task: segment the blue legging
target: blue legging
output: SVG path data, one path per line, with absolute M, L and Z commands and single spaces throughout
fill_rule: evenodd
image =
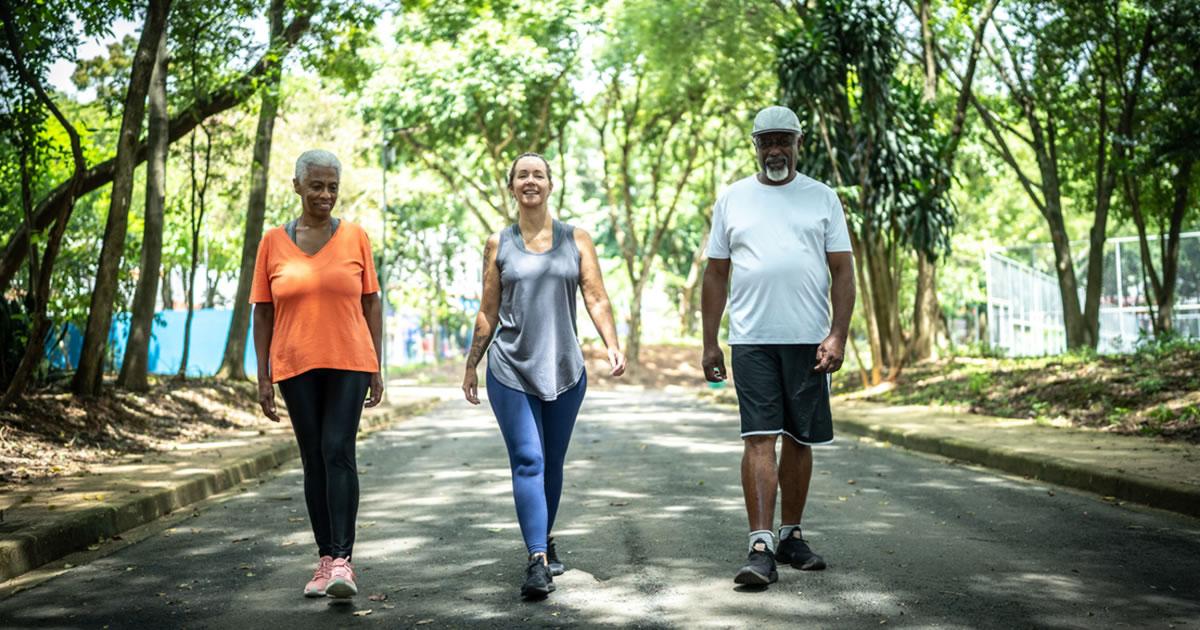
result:
M 564 462 L 569 441 L 586 389 L 586 372 L 582 375 L 578 384 L 559 395 L 555 401 L 544 401 L 536 396 L 503 385 L 489 372 L 486 379 L 488 397 L 507 447 L 512 474 L 514 498 L 521 531 L 529 554 L 544 553 L 547 548 L 547 539 L 554 522 L 562 491 Z

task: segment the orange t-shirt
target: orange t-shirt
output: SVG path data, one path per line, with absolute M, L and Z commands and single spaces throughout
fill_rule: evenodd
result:
M 291 240 L 283 227 L 272 228 L 263 237 L 259 247 L 250 299 L 251 303 L 273 303 L 275 308 L 273 331 L 269 356 L 272 382 L 278 382 L 313 369 L 324 368 L 375 373 L 380 369 L 370 332 L 361 305 L 362 296 L 380 291 L 367 234 L 359 225 L 343 220 L 329 241 L 314 255 L 307 255 Z

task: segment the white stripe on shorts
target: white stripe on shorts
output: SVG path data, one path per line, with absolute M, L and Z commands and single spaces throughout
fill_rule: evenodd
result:
M 800 444 L 810 446 L 819 446 L 831 444 L 834 442 L 834 438 L 823 442 L 806 442 L 800 439 L 784 430 L 778 430 L 757 431 L 741 433 L 740 437 L 744 439 L 749 436 L 762 435 L 778 435 L 782 434 L 786 435 L 794 441 Z

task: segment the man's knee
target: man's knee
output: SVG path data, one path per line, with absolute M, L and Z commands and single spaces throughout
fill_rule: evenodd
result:
M 783 441 L 783 446 L 786 451 L 791 451 L 791 454 L 795 454 L 801 456 L 810 456 L 812 452 L 812 447 L 809 445 L 801 443 L 789 437 Z
M 753 435 L 744 438 L 744 456 L 753 458 L 769 456 L 774 459 L 777 435 Z

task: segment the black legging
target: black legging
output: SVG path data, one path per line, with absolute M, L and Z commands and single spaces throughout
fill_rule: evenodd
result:
M 287 407 L 298 443 L 303 467 L 306 505 L 320 555 L 350 559 L 352 551 L 359 494 L 355 452 L 356 434 L 370 380 L 370 373 L 331 369 L 315 369 L 280 382 L 279 386 Z

